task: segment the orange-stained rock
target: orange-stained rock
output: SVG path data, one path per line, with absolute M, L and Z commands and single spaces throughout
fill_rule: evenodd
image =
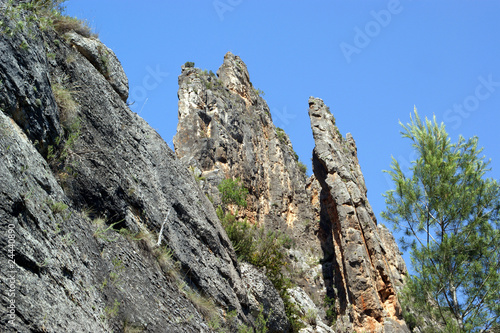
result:
M 324 279 L 338 301 L 338 310 L 344 329 L 352 323 L 352 330 L 359 332 L 363 331 L 376 332 L 410 332 L 401 316 L 401 309 L 395 289 L 401 286 L 405 268 L 402 258 L 392 236 L 386 229 L 378 228 L 376 219 L 366 195 L 367 190 L 357 157 L 357 150 L 354 140 L 350 134 L 343 138 L 335 123 L 335 119 L 321 99 L 310 97 L 309 102 L 309 112 L 315 144 L 313 155 L 313 171 L 321 189 L 320 202 L 321 228 L 320 232 L 323 250 L 331 256 L 325 255 L 324 267 L 328 267 L 332 280 Z

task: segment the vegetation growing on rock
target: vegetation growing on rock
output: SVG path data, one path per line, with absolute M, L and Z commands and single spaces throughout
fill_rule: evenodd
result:
M 274 231 L 266 230 L 265 226 L 260 226 L 252 225 L 245 219 L 241 219 L 237 218 L 238 212 L 233 213 L 228 210 L 226 205 L 233 204 L 242 208 L 247 206 L 246 197 L 249 191 L 240 184 L 241 180 L 239 179 L 234 180 L 226 179 L 219 184 L 219 188 L 222 197 L 222 201 L 226 208 L 219 206 L 217 209 L 217 214 L 240 259 L 258 267 L 265 268 L 265 273 L 279 293 L 284 302 L 287 316 L 291 323 L 293 332 L 297 332 L 301 327 L 300 323 L 297 320 L 297 310 L 294 305 L 289 299 L 288 290 L 292 285 L 290 279 L 286 277 L 285 272 L 287 268 L 288 262 L 285 249 L 291 247 L 291 239 L 287 236 L 279 231 Z

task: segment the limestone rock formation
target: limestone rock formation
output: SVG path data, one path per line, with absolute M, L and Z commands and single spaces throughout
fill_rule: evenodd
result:
M 239 217 L 270 230 L 280 230 L 293 238 L 293 246 L 285 250 L 291 269 L 284 274 L 296 284 L 288 290 L 289 301 L 297 305 L 297 321 L 305 324 L 301 332 L 325 332 L 357 330 L 405 332 L 396 293 L 403 283 L 405 267 L 391 233 L 377 224 L 366 197 L 366 191 L 352 138 L 342 139 L 335 129 L 333 118 L 319 99 L 309 101 L 316 146 L 314 153 L 314 176 L 308 178 L 300 165 L 288 136 L 272 122 L 268 106 L 251 83 L 247 67 L 235 54 L 227 53 L 217 75 L 184 64 L 179 80 L 179 122 L 174 152 L 146 122 L 127 107 L 128 80 L 116 55 L 96 38 L 82 35 L 75 29 L 58 30 L 53 25 L 40 30 L 35 20 L 21 26 L 2 10 L 0 14 L 1 27 L 13 33 L 0 33 L 0 224 L 2 228 L 0 264 L 0 311 L 8 316 L 0 317 L 0 331 L 37 332 L 210 332 L 256 326 L 259 316 L 264 315 L 270 332 L 289 332 L 292 326 L 286 315 L 286 303 L 262 270 L 237 260 L 236 252 L 214 209 L 221 203 L 217 186 L 224 178 L 240 178 L 249 192 L 246 208 L 238 210 Z M 338 318 L 336 328 L 328 325 L 324 296 L 334 297 Z M 14 10 L 16 20 L 28 19 L 30 10 L 11 2 L 0 0 L 0 7 Z
M 298 224 L 305 220 L 304 216 L 308 214 L 307 199 L 303 186 L 307 176 L 299 170 L 294 152 L 290 142 L 285 133 L 276 128 L 272 122 L 268 106 L 251 84 L 246 66 L 238 56 L 229 53 L 225 55 L 223 64 L 217 73 L 218 77 L 195 68 L 184 67 L 179 78 L 179 121 L 177 133 L 173 140 L 176 152 L 183 162 L 202 171 L 200 177 L 206 178 L 208 184 L 216 185 L 223 179 L 229 177 L 240 177 L 250 192 L 249 209 L 245 213 L 252 222 L 269 224 L 282 228 L 301 228 Z M 299 209 L 298 205 L 302 205 L 304 209 Z
M 316 143 L 313 154 L 313 169 L 318 184 L 310 186 L 320 193 L 321 225 L 320 238 L 325 255 L 324 269 L 335 298 L 338 302 L 338 311 L 344 322 L 353 322 L 352 330 L 375 332 L 403 332 L 408 331 L 401 315 L 401 309 L 395 289 L 401 285 L 401 275 L 405 269 L 394 241 L 388 236 L 386 231 L 377 227 L 377 222 L 366 195 L 367 191 L 357 157 L 357 150 L 354 140 L 350 134 L 343 138 L 335 123 L 335 119 L 321 99 L 310 97 L 309 102 L 309 112 L 313 134 Z
M 311 101 L 311 116 L 316 144 L 314 156 L 314 175 L 308 180 L 300 170 L 291 143 L 282 130 L 274 126 L 267 105 L 251 84 L 246 65 L 235 55 L 227 53 L 217 75 L 189 66 L 183 66 L 179 81 L 179 123 L 174 142 L 177 155 L 191 169 L 204 191 L 217 207 L 220 202 L 217 186 L 223 179 L 240 177 L 249 191 L 247 207 L 239 211 L 240 217 L 247 217 L 252 223 L 284 231 L 296 239 L 296 246 L 288 251 L 296 275 L 291 278 L 300 287 L 288 291 L 290 295 L 303 295 L 297 298 L 291 297 L 301 311 L 301 318 L 306 319 L 305 297 L 311 298 L 318 314 L 318 323 L 325 319 L 324 296 L 328 296 L 336 300 L 336 309 L 339 318 L 337 328 L 345 331 L 362 329 L 383 331 L 384 327 L 397 327 L 392 331 L 406 331 L 395 289 L 402 285 L 405 267 L 392 235 L 386 230 L 377 228 L 374 214 L 366 198 L 366 188 L 356 155 L 356 147 L 352 136 L 343 141 L 334 124 L 333 117 L 324 106 L 317 107 Z M 319 270 L 311 263 L 319 259 Z M 328 167 L 318 167 L 324 162 Z M 304 331 L 316 329 L 311 326 Z
M 204 189 L 212 198 L 216 207 L 219 203 L 217 185 L 225 178 L 241 178 L 244 184 L 249 190 L 248 205 L 246 210 L 239 212 L 253 223 L 300 234 L 299 243 L 315 242 L 315 237 L 311 226 L 315 223 L 311 219 L 314 215 L 309 203 L 308 194 L 305 189 L 306 175 L 298 166 L 298 158 L 287 135 L 273 124 L 268 106 L 251 84 L 246 66 L 238 56 L 227 53 L 217 75 L 195 68 L 183 66 L 179 81 L 179 123 L 174 142 L 176 153 L 184 163 L 192 168 Z

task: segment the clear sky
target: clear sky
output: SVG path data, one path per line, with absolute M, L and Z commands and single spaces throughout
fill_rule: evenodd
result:
M 381 223 L 380 212 L 386 208 L 382 194 L 393 186 L 382 170 L 390 168 L 391 154 L 407 167 L 413 158 L 409 140 L 401 138 L 398 121 L 407 122 L 415 104 L 421 116 L 436 117 L 439 122 L 444 121 L 454 142 L 461 133 L 466 138 L 477 135 L 487 157 L 492 159 L 490 177 L 500 180 L 500 37 L 500 0 L 469 1 L 456 0 L 424 1 L 410 0 L 352 1 L 192 0 L 188 1 L 156 0 L 69 0 L 67 4 L 67 14 L 88 20 L 103 42 L 117 54 L 129 78 L 131 108 L 149 122 L 171 146 L 177 123 L 177 79 L 182 64 L 192 60 L 198 68 L 216 71 L 222 63 L 224 54 L 228 51 L 240 56 L 247 65 L 253 85 L 264 92 L 276 126 L 282 127 L 289 135 L 296 151 L 311 173 L 311 158 L 314 145 L 307 112 L 309 95 L 322 98 L 334 114 L 341 133 L 351 132 L 358 146 L 358 155 L 368 188 L 368 198 Z

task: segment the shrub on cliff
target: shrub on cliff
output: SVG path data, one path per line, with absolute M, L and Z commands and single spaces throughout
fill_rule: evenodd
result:
M 58 33 L 64 33 L 72 30 L 86 37 L 96 36 L 86 22 L 73 17 L 63 15 L 65 8 L 63 4 L 67 0 L 35 0 L 24 2 L 9 0 L 3 10 L 5 15 L 10 21 L 15 23 L 12 27 L 0 20 L 0 33 L 11 36 L 20 31 L 26 30 L 31 37 L 34 35 L 35 27 L 37 27 L 41 30 L 45 30 L 51 28 L 55 29 Z
M 230 179 L 226 179 L 221 182 L 218 186 L 218 188 L 222 196 L 221 199 L 224 204 L 234 204 L 239 206 L 246 207 L 247 206 L 246 197 L 248 194 L 248 189 L 242 186 L 240 177 L 235 179 L 236 180 Z
M 299 318 L 296 306 L 290 301 L 290 297 L 287 290 L 292 287 L 290 280 L 283 274 L 287 266 L 287 261 L 285 248 L 291 247 L 292 240 L 280 231 L 270 231 L 265 228 L 250 224 L 246 219 L 241 220 L 236 217 L 238 213 L 226 212 L 222 206 L 218 206 L 216 210 L 218 216 L 226 232 L 232 243 L 239 260 L 245 261 L 257 267 L 264 268 L 266 275 L 279 293 L 284 303 L 286 314 L 292 326 L 292 331 L 297 333 L 302 326 L 296 318 Z M 248 194 L 248 190 L 242 185 L 240 178 L 233 179 L 225 179 L 219 184 L 218 188 L 222 196 L 221 200 L 224 205 L 231 204 L 241 207 L 247 207 L 246 198 Z

